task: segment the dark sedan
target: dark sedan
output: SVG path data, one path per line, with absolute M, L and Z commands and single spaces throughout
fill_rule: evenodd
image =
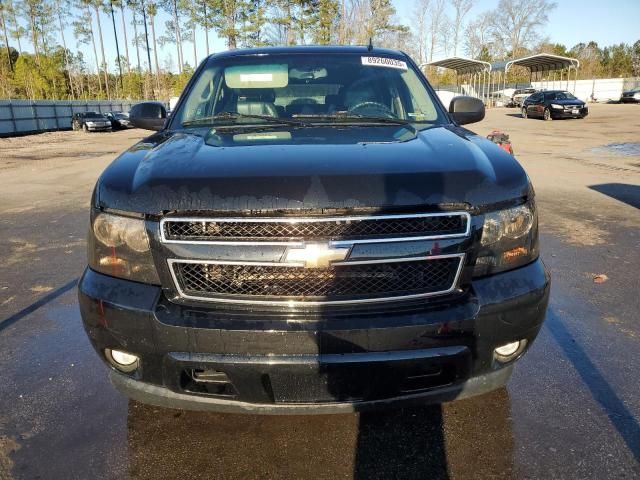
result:
M 534 117 L 538 117 L 547 120 L 566 118 L 585 118 L 588 114 L 588 108 L 585 102 L 579 99 L 569 92 L 560 90 L 538 92 L 531 95 L 524 101 L 521 112 L 523 118 Z
M 640 103 L 640 87 L 636 87 L 636 88 L 623 92 L 621 96 L 620 101 L 622 103 Z
M 104 115 L 111 121 L 112 129 L 122 129 L 133 128 L 129 121 L 129 114 L 124 112 L 109 112 Z
M 82 112 L 73 114 L 71 122 L 71 126 L 73 131 L 82 130 L 85 132 L 94 131 L 112 131 L 112 125 L 110 120 L 101 113 L 97 112 Z

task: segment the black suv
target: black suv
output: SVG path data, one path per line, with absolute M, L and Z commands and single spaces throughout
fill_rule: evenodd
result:
M 73 131 L 82 130 L 86 132 L 91 131 L 108 131 L 112 130 L 112 122 L 104 115 L 97 112 L 82 112 L 73 114 L 71 122 L 71 126 Z
M 393 404 L 440 402 L 482 393 L 505 385 L 515 362 L 531 346 L 544 320 L 550 288 L 549 277 L 539 257 L 537 212 L 533 189 L 524 170 L 513 157 L 493 143 L 459 126 L 483 119 L 484 107 L 478 99 L 457 96 L 446 111 L 414 62 L 402 52 L 366 47 L 284 47 L 229 51 L 211 56 L 198 67 L 169 119 L 163 104 L 147 103 L 132 107 L 131 123 L 159 130 L 118 157 L 99 178 L 91 202 L 88 266 L 78 285 L 83 324 L 95 349 L 110 368 L 113 385 L 136 400 L 170 407 L 258 413 L 320 413 L 353 411 Z
M 579 99 L 569 92 L 560 90 L 538 92 L 531 95 L 524 100 L 521 112 L 523 118 L 534 117 L 538 117 L 547 120 L 567 118 L 585 118 L 588 114 L 588 108 L 585 102 Z

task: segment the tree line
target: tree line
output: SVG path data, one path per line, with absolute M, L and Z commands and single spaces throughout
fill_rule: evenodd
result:
M 541 51 L 580 58 L 584 78 L 640 75 L 640 42 L 601 47 L 592 41 L 571 47 L 552 43 L 541 35 L 556 5 L 551 0 L 499 0 L 495 8 L 470 17 L 475 0 L 416 0 L 406 1 L 408 24 L 401 21 L 391 0 L 0 0 L 0 98 L 60 99 L 156 98 L 165 100 L 181 91 L 199 61 L 211 53 L 210 42 L 214 36 L 223 39 L 228 49 L 273 45 L 326 44 L 367 44 L 371 38 L 375 45 L 404 50 L 422 64 L 444 56 L 462 56 L 489 61 L 503 59 Z M 112 37 L 116 47 L 115 55 L 106 53 L 105 39 Z M 171 55 L 160 64 L 159 48 L 170 48 Z M 88 59 L 79 49 L 80 45 L 88 47 Z M 205 42 L 198 42 L 197 32 L 204 33 Z M 169 19 L 158 25 L 161 12 Z M 430 69 L 429 76 L 447 75 Z

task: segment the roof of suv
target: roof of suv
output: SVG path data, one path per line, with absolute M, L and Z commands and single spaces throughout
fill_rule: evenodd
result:
M 298 53 L 322 54 L 339 53 L 353 53 L 367 55 L 390 55 L 407 58 L 408 57 L 404 52 L 396 50 L 375 47 L 371 50 L 366 46 L 348 46 L 326 45 L 306 45 L 302 46 L 287 46 L 263 47 L 229 50 L 222 52 L 213 54 L 208 58 L 223 58 L 247 55 L 264 55 L 275 54 Z

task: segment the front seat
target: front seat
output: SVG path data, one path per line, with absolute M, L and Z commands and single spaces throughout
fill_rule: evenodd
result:
M 367 81 L 356 81 L 353 85 L 349 86 L 344 94 L 344 104 L 349 111 L 356 106 L 366 102 L 372 102 L 381 103 L 375 88 L 369 79 L 363 79 Z
M 277 109 L 274 103 L 275 99 L 275 92 L 271 89 L 246 89 L 239 92 L 237 102 L 237 112 L 241 114 L 250 115 L 263 115 L 275 117 L 279 116 Z

